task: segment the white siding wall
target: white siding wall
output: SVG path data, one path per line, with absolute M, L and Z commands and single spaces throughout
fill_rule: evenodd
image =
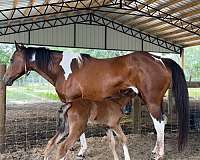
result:
M 74 25 L 68 25 L 66 26 L 61 26 L 53 28 L 42 29 L 42 30 L 31 31 L 30 38 L 30 44 L 48 45 L 61 46 L 73 46 L 74 42 Z
M 105 46 L 105 32 L 104 27 L 100 26 L 90 25 L 77 24 L 76 27 L 76 47 L 91 48 L 104 48 Z
M 15 39 L 18 42 L 28 44 L 30 40 L 30 44 L 39 45 L 70 47 L 87 48 L 94 48 L 120 50 L 125 50 L 142 51 L 142 41 L 139 39 L 109 28 L 107 28 L 106 45 L 105 42 L 105 27 L 103 26 L 90 25 L 78 24 L 73 24 L 69 25 L 56 27 L 32 31 L 30 33 L 26 32 L 13 34 L 10 35 L 0 36 L 0 42 L 14 43 Z M 144 41 L 143 46 L 144 51 L 159 52 L 171 52 L 166 49 L 162 48 L 158 46 Z M 76 31 L 74 27 L 74 26 L 76 26 Z M 75 32 L 76 34 L 74 38 Z M 30 34 L 30 39 L 29 37 Z
M 152 44 L 148 42 L 145 42 L 144 40 L 143 45 L 144 51 L 160 52 L 173 52 L 171 51 L 170 51 L 162 47 L 160 47 L 156 45 Z
M 13 43 L 15 42 L 13 41 L 16 41 L 22 43 L 28 43 L 28 32 L 23 32 L 19 33 L 13 34 L 2 36 L 0 36 L 0 42 Z
M 140 50 L 142 49 L 141 40 L 128 35 L 122 33 L 114 30 L 112 29 L 107 29 L 107 49 L 112 49 L 129 50 Z

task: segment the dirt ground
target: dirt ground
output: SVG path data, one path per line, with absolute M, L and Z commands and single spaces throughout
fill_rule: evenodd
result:
M 46 103 L 44 104 L 37 104 L 15 105 L 8 105 L 7 110 L 7 118 L 6 127 L 7 133 L 5 146 L 6 148 L 5 153 L 0 155 L 0 160 L 43 160 L 43 151 L 48 139 L 53 136 L 55 132 L 56 124 L 56 113 L 60 103 Z M 168 160 L 176 159 L 189 160 L 200 160 L 200 133 L 191 133 L 189 137 L 189 141 L 188 146 L 184 152 L 178 154 L 177 148 L 176 133 L 165 133 L 165 159 Z M 108 143 L 106 139 L 107 138 L 97 137 L 105 134 L 104 129 L 89 128 L 86 133 L 88 145 L 88 148 L 86 156 L 86 160 L 109 160 L 113 159 Z M 128 134 L 128 146 L 131 158 L 137 160 L 146 160 L 150 159 L 151 151 L 154 146 L 156 138 L 156 135 L 150 132 L 143 134 Z M 75 152 L 69 152 L 69 159 L 75 159 L 75 155 L 77 154 L 79 147 L 78 141 L 75 146 Z M 117 150 L 120 156 L 120 159 L 123 159 L 123 153 L 122 148 L 118 142 L 117 146 Z M 53 159 L 55 153 L 53 153 L 51 159 Z

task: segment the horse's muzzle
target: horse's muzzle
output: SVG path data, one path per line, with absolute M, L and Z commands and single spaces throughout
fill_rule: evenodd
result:
M 3 80 L 4 84 L 7 86 L 11 86 L 13 84 L 13 80 L 11 78 L 7 78 L 4 76 L 2 80 Z

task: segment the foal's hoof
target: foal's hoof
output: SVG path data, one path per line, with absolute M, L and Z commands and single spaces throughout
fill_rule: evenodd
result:
M 76 160 L 82 160 L 86 159 L 84 155 L 77 155 L 76 158 Z

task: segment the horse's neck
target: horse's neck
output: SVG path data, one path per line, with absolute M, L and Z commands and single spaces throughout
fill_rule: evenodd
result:
M 47 67 L 49 68 L 45 70 L 46 69 L 40 69 L 36 67 L 33 67 L 35 71 L 39 74 L 45 79 L 49 82 L 54 86 L 56 85 L 56 81 L 62 76 L 62 72 L 63 72 L 61 68 L 59 67 L 59 63 L 55 63 L 57 62 L 53 63 L 51 67 Z M 57 57 L 59 56 L 57 55 L 56 55 Z M 51 58 L 54 59 L 54 58 L 55 57 Z M 62 56 L 61 54 L 60 57 Z M 63 74 L 64 76 L 64 73 Z
M 53 77 L 48 73 L 41 70 L 34 70 L 39 74 L 45 79 L 49 82 L 54 86 L 55 86 L 55 79 L 53 79 Z

